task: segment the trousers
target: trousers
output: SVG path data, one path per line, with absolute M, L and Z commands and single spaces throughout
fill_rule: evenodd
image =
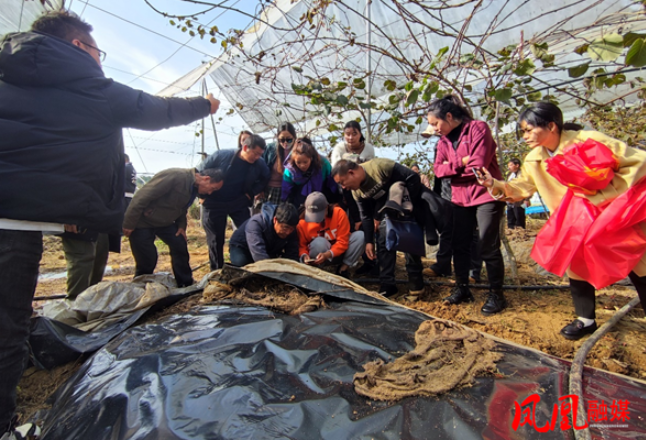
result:
M 168 226 L 159 228 L 139 228 L 134 230 L 129 237 L 131 248 L 136 265 L 135 272 L 135 276 L 154 273 L 158 258 L 158 253 L 155 244 L 155 237 L 159 237 L 169 248 L 171 258 L 172 270 L 178 287 L 185 287 L 193 284 L 192 272 L 189 262 L 189 255 L 186 241 L 182 235 L 176 235 L 178 230 L 177 225 L 173 224 Z
M 39 264 L 43 253 L 42 232 L 0 230 L 0 434 L 7 430 L 16 407 L 16 389 L 22 375 L 28 356 L 28 341 L 33 298 L 38 278 Z

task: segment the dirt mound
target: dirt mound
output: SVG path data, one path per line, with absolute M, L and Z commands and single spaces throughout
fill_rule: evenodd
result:
M 252 286 L 247 283 L 243 286 L 234 286 L 216 281 L 211 281 L 204 291 L 201 304 L 223 303 L 226 299 L 226 303 L 244 304 L 265 307 L 285 314 L 294 315 L 313 311 L 326 306 L 320 295 L 309 296 L 295 287 L 280 283 L 265 283 L 259 286 Z
M 391 401 L 413 396 L 431 396 L 444 393 L 456 387 L 472 384 L 476 376 L 496 370 L 495 362 L 501 359 L 502 354 L 494 351 L 495 343 L 472 329 L 447 321 L 438 319 L 423 322 L 415 334 L 416 348 L 393 362 L 386 364 L 381 360 L 371 362 L 363 366 L 365 371 L 354 375 L 355 392 L 376 400 L 386 400 Z

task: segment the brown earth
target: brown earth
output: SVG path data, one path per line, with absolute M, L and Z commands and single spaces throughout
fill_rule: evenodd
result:
M 420 297 L 407 296 L 406 284 L 399 285 L 400 293 L 392 299 L 408 307 L 417 309 L 435 317 L 453 321 L 480 331 L 569 360 L 584 341 L 567 341 L 559 335 L 559 330 L 575 317 L 569 290 L 525 290 L 505 291 L 509 306 L 504 312 L 485 318 L 479 310 L 484 300 L 484 290 L 474 290 L 476 303 L 457 306 L 445 306 L 440 299 L 450 293 L 451 287 L 430 285 Z M 646 380 L 646 321 L 643 310 L 639 306 L 622 320 L 593 347 L 586 360 L 587 365 Z M 24 421 L 37 411 L 48 407 L 46 399 L 79 368 L 81 360 L 49 371 L 27 370 L 21 381 L 18 396 L 18 410 Z M 508 235 L 519 261 L 518 280 L 507 279 L 505 283 L 526 285 L 563 284 L 567 282 L 558 278 L 538 275 L 535 266 L 528 257 L 535 234 L 542 224 L 540 220 L 531 220 L 527 232 L 523 231 Z M 620 308 L 636 296 L 635 291 L 627 287 L 612 286 L 597 293 L 597 324 L 602 325 Z M 187 231 L 192 267 L 197 268 L 194 274 L 196 281 L 209 272 L 205 234 L 198 221 L 191 220 Z M 128 241 L 123 239 L 121 254 L 111 254 L 108 263 L 112 270 L 103 280 L 128 281 L 134 274 L 134 261 L 130 252 Z M 41 263 L 41 275 L 65 272 L 65 262 L 59 237 L 46 237 L 44 254 Z M 65 294 L 65 277 L 39 282 L 36 292 L 37 297 Z M 157 242 L 160 252 L 157 271 L 171 272 L 170 259 L 167 248 L 163 243 Z M 177 304 L 165 313 L 187 310 L 199 303 L 203 296 L 196 295 Z M 397 278 L 406 279 L 403 256 L 398 256 Z M 35 301 L 34 308 L 42 307 L 43 301 Z M 425 267 L 429 266 L 429 260 L 425 260 Z M 376 289 L 377 285 L 365 286 Z

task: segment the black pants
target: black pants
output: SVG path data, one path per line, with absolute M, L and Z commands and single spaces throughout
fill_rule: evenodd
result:
M 471 245 L 473 238 L 473 231 L 477 224 L 479 232 L 479 242 L 478 247 L 481 257 L 485 264 L 490 285 L 494 289 L 501 289 L 504 281 L 504 262 L 500 248 L 501 243 L 499 231 L 499 224 L 504 211 L 505 204 L 501 202 L 490 202 L 478 206 L 464 207 L 453 204 L 453 241 L 454 263 L 456 275 L 456 282 L 462 284 L 469 284 L 469 271 L 471 264 Z
M 250 216 L 249 205 L 245 195 L 244 200 L 240 200 L 217 206 L 203 209 L 202 223 L 206 233 L 206 237 L 209 250 L 209 257 L 211 270 L 215 270 L 223 267 L 224 261 L 224 255 L 223 251 L 225 240 L 225 235 L 227 222 L 227 218 L 231 217 L 236 227 L 240 227 Z
M 187 243 L 183 236 L 177 234 L 178 227 L 174 224 L 161 228 L 138 228 L 133 231 L 129 238 L 132 251 L 136 264 L 135 276 L 154 273 L 154 270 L 157 263 L 158 255 L 154 242 L 157 235 L 169 248 L 171 258 L 172 268 L 178 287 L 185 287 L 193 284 L 193 280 L 192 273 L 189 262 L 189 255 L 187 247 Z
M 395 284 L 395 272 L 397 251 L 394 249 L 389 251 L 386 247 L 386 221 L 381 221 L 376 235 L 377 247 L 377 257 L 380 268 L 380 280 L 381 284 Z M 405 253 L 406 270 L 407 270 L 409 281 L 422 278 L 422 263 L 421 256 L 418 256 Z
M 513 204 L 507 204 L 507 225 L 509 229 L 514 229 L 515 227 L 526 228 L 526 217 L 525 208 L 521 205 L 516 206 Z
M 571 293 L 573 300 L 576 316 L 589 319 L 596 319 L 595 306 L 596 299 L 594 286 L 585 281 L 570 279 Z M 644 312 L 646 312 L 646 276 L 640 277 L 632 271 L 628 276 L 636 289 Z
M 436 263 L 431 265 L 431 269 L 439 275 L 448 276 L 452 274 L 453 247 L 452 243 L 453 235 L 453 218 L 452 207 L 450 204 L 446 214 L 446 225 L 444 230 L 440 232 L 439 243 L 439 248 L 436 255 Z M 479 279 L 482 266 L 482 260 L 479 249 L 479 232 L 477 228 L 474 228 L 471 246 L 471 263 L 470 270 L 477 280 Z
M 0 437 L 7 429 L 16 407 L 16 389 L 22 375 L 28 356 L 28 341 L 33 298 L 37 282 L 39 265 L 43 249 L 41 232 L 0 230 Z

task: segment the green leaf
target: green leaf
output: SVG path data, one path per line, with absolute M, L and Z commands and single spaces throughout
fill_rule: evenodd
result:
M 459 62 L 461 64 L 466 64 L 474 60 L 475 56 L 474 54 L 464 54 L 460 57 Z
M 303 71 L 303 69 L 301 67 L 297 66 L 292 66 L 291 68 L 298 73 L 302 73 Z
M 568 71 L 569 77 L 573 78 L 577 78 L 585 74 L 589 68 L 590 62 L 579 65 L 569 68 L 568 67 Z
M 407 96 L 406 105 L 407 106 L 412 106 L 417 100 L 419 96 L 419 91 L 418 89 L 414 89 L 410 91 L 409 92 Z
M 538 59 L 542 59 L 542 57 L 546 55 L 548 50 L 548 44 L 544 42 L 545 43 L 537 43 L 530 45 L 530 49 L 533 55 Z
M 535 92 L 527 94 L 527 100 L 531 102 L 535 102 L 540 101 L 542 97 L 541 92 Z
M 441 48 L 438 50 L 437 58 L 439 58 L 441 57 L 448 52 L 449 48 L 450 47 L 446 46 Z
M 575 48 L 574 52 L 580 55 L 581 55 L 585 54 L 588 50 L 590 46 L 590 44 L 586 44 L 588 43 L 584 44 Z
M 623 43 L 624 47 L 629 47 L 633 45 L 636 40 L 646 38 L 646 34 L 642 34 L 630 32 L 627 32 L 623 37 Z
M 336 99 L 336 101 L 340 106 L 344 106 L 348 104 L 349 100 L 348 99 L 345 95 L 339 94 Z
M 387 80 L 384 82 L 384 86 L 388 91 L 392 91 L 396 89 L 396 82 L 392 80 Z
M 408 92 L 409 92 L 413 89 L 414 85 L 414 82 L 412 81 L 410 81 L 405 84 L 404 89 Z
M 330 124 L 328 128 L 330 132 L 331 131 L 335 131 L 339 130 L 339 127 L 335 124 Z
M 502 88 L 504 89 L 500 89 L 496 90 L 494 95 L 496 100 L 499 101 L 508 103 L 512 96 L 512 90 L 508 88 Z
M 623 48 L 623 37 L 615 32 L 596 39 L 592 42 L 588 48 L 587 53 L 593 60 L 610 61 L 614 61 L 621 55 Z
M 329 78 L 325 77 L 320 80 L 320 83 L 326 86 L 329 86 L 330 84 L 331 83 Z
M 636 67 L 642 67 L 646 65 L 646 44 L 644 43 L 644 39 L 639 38 L 634 41 L 627 54 L 626 53 L 625 64 Z

